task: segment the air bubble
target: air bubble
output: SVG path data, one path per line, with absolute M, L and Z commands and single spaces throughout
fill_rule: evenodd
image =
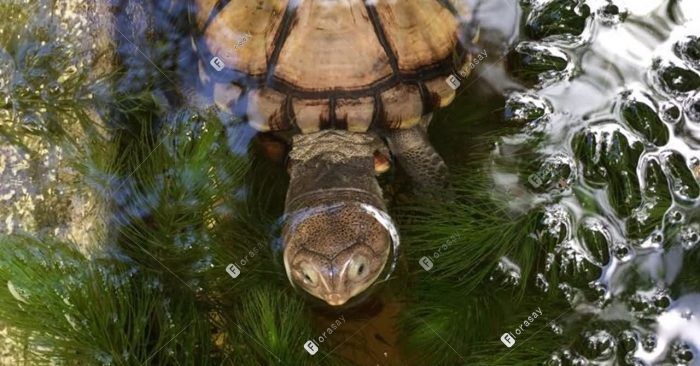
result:
M 620 9 L 616 4 L 609 3 L 601 7 L 598 11 L 598 18 L 601 22 L 603 24 L 607 26 L 612 26 L 620 23 L 624 21 L 628 16 L 628 12 Z
M 645 351 L 650 352 L 651 352 L 656 348 L 657 342 L 656 336 L 652 334 L 649 334 L 642 339 L 642 346 Z
M 552 111 L 552 106 L 547 100 L 535 94 L 529 93 L 513 93 L 508 98 L 504 112 L 504 119 L 509 122 L 518 123 L 533 123 L 540 120 L 546 120 Z
M 674 361 L 676 365 L 686 365 L 692 361 L 694 357 L 694 355 L 691 349 L 687 344 L 681 342 L 677 342 L 672 345 L 671 356 L 672 360 Z
M 543 292 L 548 292 L 549 288 L 549 284 L 546 279 L 544 275 L 542 273 L 538 273 L 536 276 L 535 283 L 536 287 L 540 289 Z
M 633 259 L 634 255 L 630 246 L 626 243 L 621 242 L 617 242 L 613 244 L 612 251 L 617 259 L 623 262 L 627 262 Z
M 658 59 L 653 61 L 652 69 L 658 82 L 664 91 L 673 94 L 679 94 L 694 91 L 700 88 L 700 76 L 694 72 L 669 62 Z
M 617 345 L 616 346 L 616 341 L 613 336 L 604 330 L 600 330 L 593 332 L 589 332 L 583 336 L 586 338 L 586 351 L 585 355 L 590 359 L 600 361 L 607 360 L 613 357 L 615 353 Z
M 620 338 L 620 346 L 626 350 L 628 351 L 632 351 L 636 350 L 637 346 L 638 343 L 636 334 L 632 331 L 628 330 L 626 330 L 621 333 Z
M 696 92 L 694 95 L 690 96 L 685 100 L 684 105 L 684 110 L 688 121 L 696 123 L 700 123 L 700 92 Z
M 550 359 L 550 364 L 555 365 L 578 366 L 584 366 L 589 364 L 589 361 L 584 357 L 568 349 L 564 349 L 553 355 Z
M 685 215 L 679 210 L 675 209 L 668 213 L 668 219 L 671 224 L 680 224 L 684 223 L 685 219 Z
M 681 244 L 685 250 L 690 250 L 697 246 L 698 242 L 700 242 L 700 234 L 695 227 L 687 227 L 682 229 L 680 236 Z
M 514 263 L 505 257 L 501 257 L 495 270 L 500 274 L 503 279 L 502 283 L 508 285 L 516 286 L 520 283 L 521 275 L 521 271 L 519 267 Z
M 563 333 L 563 327 L 553 321 L 549 323 L 549 326 L 553 333 L 557 334 L 558 335 L 562 335 Z
M 674 44 L 673 49 L 674 54 L 689 64 L 696 69 L 700 69 L 700 37 L 694 36 L 689 36 L 684 39 L 679 41 Z
M 26 290 L 16 287 L 12 282 L 8 280 L 7 285 L 8 289 L 10 293 L 16 300 L 26 304 L 28 304 L 27 298 L 28 294 Z
M 680 121 L 681 117 L 681 112 L 680 108 L 676 105 L 670 102 L 666 102 L 661 105 L 660 110 L 660 114 L 663 121 L 670 124 L 674 124 Z
M 557 287 L 562 293 L 569 304 L 573 306 L 579 302 L 583 299 L 583 294 L 582 296 L 581 291 L 573 287 L 567 283 L 562 283 Z
M 593 290 L 600 301 L 599 300 L 601 306 L 603 302 L 604 302 L 608 294 L 608 290 L 607 286 L 602 283 L 598 281 L 594 281 L 590 283 L 589 282 L 589 287 Z
M 113 360 L 112 356 L 105 352 L 99 351 L 94 355 L 95 359 L 101 364 L 99 365 L 108 366 L 109 366 L 113 364 Z

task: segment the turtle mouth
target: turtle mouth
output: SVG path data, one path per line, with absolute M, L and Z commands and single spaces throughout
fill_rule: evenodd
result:
M 333 306 L 341 306 L 345 304 L 349 299 L 338 294 L 329 294 L 324 297 L 324 300 L 329 304 Z

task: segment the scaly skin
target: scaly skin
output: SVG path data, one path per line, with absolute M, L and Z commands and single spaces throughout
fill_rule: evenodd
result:
M 289 171 L 291 179 L 286 201 L 286 219 L 283 231 L 285 267 L 290 281 L 316 297 L 334 306 L 342 305 L 351 298 L 367 289 L 381 274 L 388 260 L 392 243 L 390 232 L 366 207 L 383 212 L 387 210 L 382 198 L 382 193 L 375 177 L 374 153 L 376 149 L 376 138 L 370 134 L 333 130 L 326 130 L 312 134 L 294 136 L 290 159 Z

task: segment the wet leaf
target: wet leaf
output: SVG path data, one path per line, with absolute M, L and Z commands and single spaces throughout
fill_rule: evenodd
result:
M 565 70 L 569 62 L 566 54 L 554 48 L 527 43 L 521 43 L 512 51 L 507 56 L 508 65 L 513 75 L 527 83 L 534 84 L 540 81 L 541 74 L 546 73 L 553 73 L 560 72 Z
M 683 155 L 676 151 L 673 151 L 665 157 L 664 162 L 669 171 L 673 185 L 674 193 L 682 199 L 686 200 L 691 199 L 696 199 L 700 194 L 700 188 L 693 174 L 689 168 Z
M 587 19 L 591 14 L 589 6 L 580 1 L 574 0 L 557 0 L 549 2 L 541 8 L 534 10 L 530 15 L 526 27 L 526 33 L 530 38 L 539 39 L 552 35 L 556 35 L 569 34 L 579 36 L 585 28 Z
M 700 89 L 700 76 L 694 72 L 677 66 L 667 66 L 658 70 L 659 76 L 664 88 L 670 91 L 684 93 Z
M 611 238 L 609 233 L 602 223 L 597 220 L 589 220 L 580 226 L 578 232 L 578 237 L 582 239 L 583 243 L 588 251 L 596 260 L 598 265 L 606 265 L 609 263 L 610 255 L 609 251 Z
M 648 140 L 658 146 L 664 145 L 668 143 L 669 133 L 667 128 L 660 119 L 654 109 L 650 106 L 640 101 L 627 101 L 622 108 L 622 114 L 625 121 L 634 129 L 641 134 Z

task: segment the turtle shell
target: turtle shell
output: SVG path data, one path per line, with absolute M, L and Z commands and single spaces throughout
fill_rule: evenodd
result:
M 191 15 L 195 30 L 193 40 L 199 56 L 199 71 L 202 84 L 220 108 L 247 120 L 253 127 L 261 131 L 277 131 L 298 128 L 303 134 L 329 128 L 345 129 L 361 133 L 372 127 L 395 129 L 412 127 L 424 115 L 447 105 L 454 99 L 455 91 L 445 80 L 451 73 L 463 78 L 465 74 L 456 72 L 472 61 L 464 41 L 466 9 L 457 9 L 447 0 L 193 0 Z

